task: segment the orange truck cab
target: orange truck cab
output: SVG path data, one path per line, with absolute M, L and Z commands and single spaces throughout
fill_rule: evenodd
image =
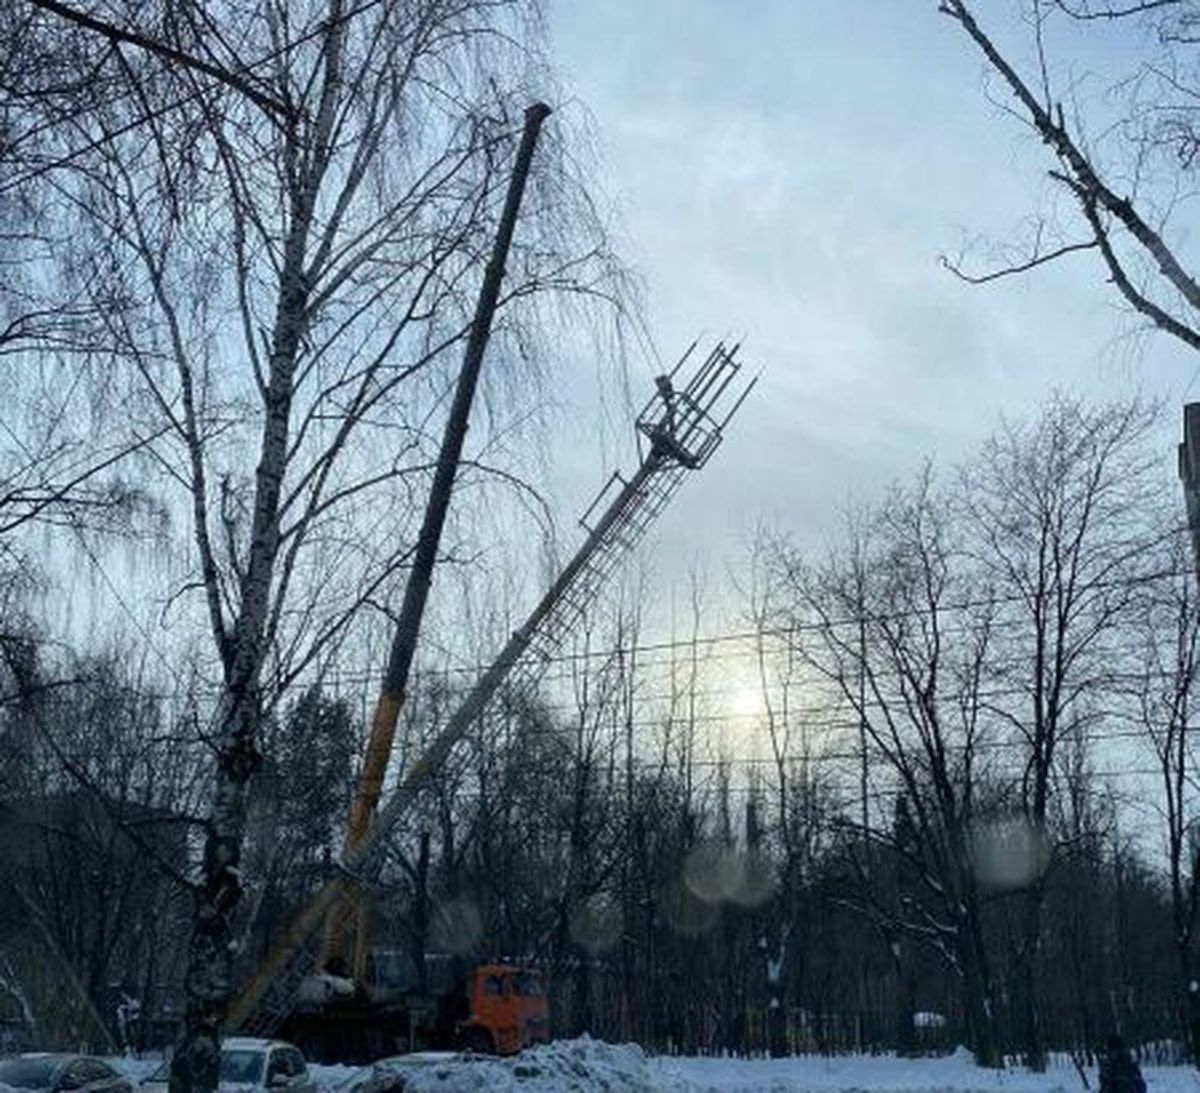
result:
M 517 965 L 494 963 L 477 966 L 472 975 L 471 1016 L 459 1025 L 459 1035 L 466 1047 L 479 1052 L 512 1055 L 533 1043 L 546 1042 L 549 1038 L 548 1005 L 540 974 L 535 970 Z

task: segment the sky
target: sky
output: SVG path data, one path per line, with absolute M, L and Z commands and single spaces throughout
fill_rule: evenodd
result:
M 1100 399 L 1138 392 L 1168 401 L 1163 461 L 1173 461 L 1180 402 L 1200 395 L 1196 358 L 1164 337 L 1136 338 L 1094 255 L 1083 254 L 1023 277 L 974 288 L 957 280 L 938 263 L 943 252 L 985 262 L 987 240 L 1008 240 L 1023 221 L 1053 200 L 1044 148 L 996 105 L 974 45 L 930 0 L 839 0 L 835 3 L 713 0 L 607 0 L 602 5 L 555 0 L 550 7 L 551 44 L 568 92 L 560 114 L 589 119 L 601 157 L 595 183 L 612 209 L 620 253 L 643 279 L 647 326 L 661 359 L 669 364 L 695 337 L 742 339 L 742 360 L 764 376 L 711 464 L 683 490 L 656 530 L 656 568 L 682 572 L 694 559 L 716 576 L 737 566 L 755 526 L 765 523 L 814 548 L 833 539 L 846 503 L 868 501 L 930 457 L 951 465 L 993 430 L 1001 417 L 1030 415 L 1056 386 Z M 1075 78 L 1086 97 L 1127 67 L 1137 43 L 1097 31 L 1051 72 L 1063 84 Z M 563 443 L 556 490 L 568 508 L 604 479 L 613 451 L 604 445 Z M 981 20 L 1021 60 L 1028 60 L 1031 37 L 1009 0 L 976 4 Z M 635 361 L 633 391 L 651 393 L 654 361 Z M 588 384 L 582 380 L 571 430 L 589 421 Z
M 551 123 L 599 150 L 592 188 L 611 218 L 617 249 L 645 286 L 644 320 L 657 353 L 635 352 L 630 379 L 635 403 L 651 394 L 653 376 L 697 338 L 742 340 L 741 360 L 762 378 L 713 460 L 687 484 L 656 525 L 643 561 L 655 571 L 641 639 L 651 641 L 689 633 L 688 571 L 705 577 L 703 634 L 744 629 L 736 578 L 744 577 L 749 540 L 762 524 L 817 550 L 837 537 L 846 505 L 875 500 L 892 480 L 908 478 L 928 456 L 952 465 L 996 427 L 999 417 L 1032 414 L 1055 386 L 1105 399 L 1138 391 L 1167 401 L 1161 451 L 1169 481 L 1183 398 L 1200 398 L 1199 360 L 1164 337 L 1131 340 L 1129 321 L 1091 254 L 985 288 L 964 285 L 939 265 L 939 254 L 958 252 L 965 239 L 1005 239 L 1050 197 L 1045 150 L 989 99 L 982 61 L 961 31 L 928 0 L 603 0 L 548 0 L 550 44 L 564 88 Z M 573 524 L 616 465 L 633 470 L 633 432 L 613 398 L 617 364 L 568 345 L 546 471 L 565 553 L 581 536 Z M 1054 76 L 1100 92 L 1130 63 L 1136 45 L 1099 29 Z M 1014 57 L 1028 62 L 1030 38 L 1012 0 L 978 0 L 977 9 Z M 731 655 L 722 687 L 731 716 L 755 718 L 753 666 Z M 434 597 L 460 631 L 464 593 L 445 579 Z M 89 569 L 94 588 L 79 599 L 112 616 L 117 593 Z M 523 613 L 543 591 L 527 580 L 505 595 Z M 136 587 L 140 561 L 109 566 L 117 586 Z M 497 540 L 524 543 L 498 516 Z M 148 605 L 147 629 L 158 625 L 161 602 Z M 61 611 L 80 614 L 68 595 Z M 982 243 L 967 256 L 985 260 Z
M 760 524 L 817 550 L 837 537 L 846 505 L 870 501 L 932 457 L 945 467 L 972 451 L 1005 416 L 1030 416 L 1056 387 L 1105 400 L 1136 392 L 1165 400 L 1162 458 L 1170 475 L 1183 400 L 1200 397 L 1200 360 L 1163 336 L 1138 339 L 1094 255 L 1075 256 L 1024 277 L 975 288 L 956 280 L 938 261 L 968 244 L 966 261 L 986 262 L 986 240 L 1004 240 L 1052 199 L 1046 151 L 990 98 L 981 60 L 966 36 L 928 0 L 548 0 L 551 47 L 565 89 L 553 121 L 597 148 L 593 190 L 611 217 L 616 246 L 645 288 L 644 320 L 655 352 L 635 351 L 630 379 L 635 403 L 651 395 L 654 375 L 699 337 L 702 351 L 718 337 L 742 342 L 741 360 L 762 379 L 730 428 L 724 446 L 663 513 L 646 554 L 657 578 L 639 640 L 650 642 L 688 633 L 687 576 L 696 567 L 707 576 L 702 634 L 744 629 L 734 577 L 745 572 L 749 539 Z M 633 470 L 632 420 L 621 453 L 616 361 L 589 358 L 585 339 L 565 347 L 556 430 L 548 442 L 549 491 L 568 548 L 573 521 L 615 467 Z M 710 743 L 741 748 L 760 719 L 761 698 L 748 650 L 722 646 L 710 677 Z M 1132 62 L 1135 44 L 1110 35 L 1091 40 L 1053 75 L 1096 96 Z M 58 600 L 64 618 L 78 617 L 80 600 L 98 614 L 135 616 L 119 589 L 137 587 L 142 561 L 131 556 L 122 565 L 88 568 L 89 594 Z M 976 7 L 1012 55 L 1028 62 L 1030 37 L 1012 0 L 977 0 Z M 452 580 L 438 580 L 434 597 L 472 647 L 485 626 L 462 622 L 467 597 Z M 146 600 L 146 634 L 161 622 L 162 602 Z M 542 589 L 526 587 L 504 597 L 531 607 Z M 365 706 L 371 694 L 352 681 Z

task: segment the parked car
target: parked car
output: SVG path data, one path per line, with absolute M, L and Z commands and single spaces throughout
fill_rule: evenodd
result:
M 232 1037 L 221 1042 L 220 1089 L 287 1089 L 293 1093 L 316 1093 L 316 1085 L 310 1075 L 303 1055 L 294 1045 L 281 1041 L 244 1037 Z
M 317 1086 L 310 1074 L 302 1053 L 292 1044 L 282 1041 L 245 1037 L 233 1037 L 222 1040 L 218 1089 L 228 1093 L 246 1093 L 250 1091 L 285 1090 L 289 1093 L 317 1093 Z M 170 1063 L 165 1064 L 139 1084 L 139 1093 L 166 1093 Z
M 104 1060 L 86 1055 L 85 1054 L 25 1054 L 0 1060 L 0 1083 L 17 1089 L 44 1091 L 48 1093 L 132 1093 L 132 1085 Z
M 459 1074 L 463 1065 L 469 1065 L 478 1058 L 465 1053 L 434 1051 L 412 1053 L 381 1059 L 366 1068 L 349 1083 L 347 1093 L 403 1093 L 408 1084 L 408 1080 L 414 1073 L 444 1070 L 449 1074 Z

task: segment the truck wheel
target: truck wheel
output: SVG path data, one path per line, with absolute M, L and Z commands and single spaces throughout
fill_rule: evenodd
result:
M 466 1031 L 464 1039 L 466 1049 L 476 1054 L 492 1054 L 494 1049 L 492 1038 L 486 1030 L 479 1028 L 471 1028 Z

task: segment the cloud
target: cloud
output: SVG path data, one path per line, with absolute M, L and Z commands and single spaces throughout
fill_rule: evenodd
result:
M 551 13 L 556 44 L 574 89 L 593 110 L 606 154 L 604 185 L 622 205 L 631 258 L 649 282 L 649 322 L 666 360 L 700 334 L 746 336 L 745 359 L 766 369 L 763 383 L 714 463 L 680 501 L 668 518 L 682 527 L 715 504 L 736 524 L 725 539 L 711 525 L 705 534 L 715 551 L 740 549 L 736 537 L 762 513 L 814 541 L 829 533 L 847 496 L 869 497 L 891 478 L 906 476 L 931 452 L 952 461 L 994 428 L 999 415 L 1029 412 L 1056 385 L 1110 397 L 1136 388 L 1179 396 L 1196 364 L 1159 338 L 1135 368 L 1114 367 L 1112 346 L 1124 322 L 1091 255 L 1076 258 L 1024 280 L 975 289 L 957 282 L 936 260 L 974 230 L 1004 238 L 1037 203 L 1045 167 L 1040 146 L 1001 116 L 981 93 L 980 62 L 933 5 L 735 5 L 677 0 L 651 5 L 615 0 L 607 5 L 558 4 Z M 667 534 L 667 550 L 696 539 L 682 532 Z

